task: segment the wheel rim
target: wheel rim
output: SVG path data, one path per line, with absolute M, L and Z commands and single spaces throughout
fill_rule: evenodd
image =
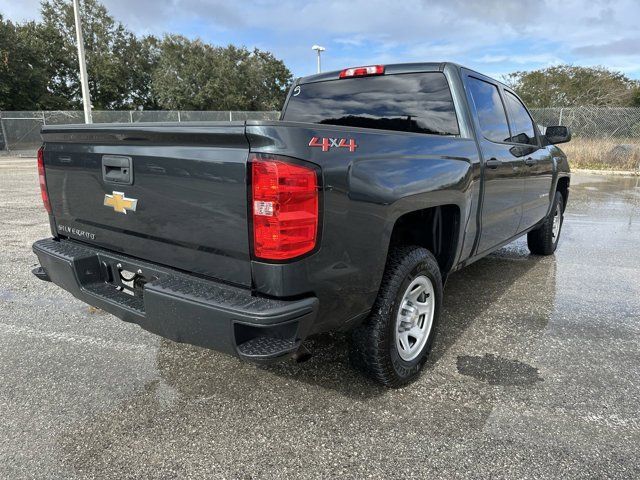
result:
M 562 215 L 559 203 L 556 207 L 553 219 L 552 230 L 552 235 L 553 241 L 555 244 L 558 240 L 562 222 Z
M 428 277 L 422 275 L 415 278 L 406 289 L 401 301 L 396 320 L 396 348 L 400 357 L 407 362 L 416 358 L 422 351 L 428 339 L 433 323 L 435 298 L 433 284 Z

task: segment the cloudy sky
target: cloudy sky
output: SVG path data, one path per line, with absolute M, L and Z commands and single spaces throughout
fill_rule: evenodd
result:
M 286 63 L 297 77 L 315 72 L 315 53 L 310 48 L 315 42 L 324 46 L 323 69 L 338 69 L 350 66 L 377 63 L 453 60 L 494 76 L 517 70 L 529 70 L 560 63 L 590 66 L 599 65 L 621 71 L 633 78 L 640 79 L 640 0 L 388 0 L 324 0 L 102 0 L 111 13 L 133 31 L 142 34 L 178 33 L 191 38 L 199 37 L 214 44 L 237 44 L 269 50 Z M 18 21 L 39 18 L 39 0 L 0 0 L 0 12 L 7 18 Z

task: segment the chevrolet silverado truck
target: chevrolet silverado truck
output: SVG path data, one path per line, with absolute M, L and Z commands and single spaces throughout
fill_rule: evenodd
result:
M 543 136 L 515 91 L 492 79 L 453 63 L 417 63 L 358 67 L 301 78 L 292 85 L 279 121 L 43 126 L 38 165 L 41 192 L 53 235 L 32 245 L 41 265 L 33 270 L 40 279 L 53 282 L 85 302 L 163 337 L 225 352 L 247 360 L 266 361 L 300 355 L 304 340 L 317 333 L 340 330 L 350 332 L 350 358 L 355 366 L 389 388 L 405 385 L 417 377 L 434 342 L 447 276 L 526 233 L 530 252 L 546 256 L 555 253 L 569 192 L 570 173 L 566 156 L 554 145 L 571 139 L 567 127 L 547 127 Z

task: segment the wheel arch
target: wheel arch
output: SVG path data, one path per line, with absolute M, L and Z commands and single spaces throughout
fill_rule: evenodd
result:
M 453 268 L 458 249 L 461 221 L 461 211 L 459 206 L 455 204 L 443 204 L 406 212 L 396 218 L 391 231 L 387 254 L 395 247 L 405 245 L 415 245 L 424 247 L 435 256 L 443 276 Z
M 558 178 L 556 186 L 556 191 L 560 192 L 563 198 L 563 212 L 566 207 L 568 200 L 569 195 L 570 177 L 568 176 L 562 176 Z

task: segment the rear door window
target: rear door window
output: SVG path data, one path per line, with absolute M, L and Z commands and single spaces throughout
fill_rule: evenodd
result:
M 439 72 L 386 75 L 343 79 L 305 84 L 295 88 L 286 107 L 283 120 L 399 131 L 443 135 L 459 135 L 459 128 L 452 97 L 445 75 Z
M 498 89 L 495 85 L 472 77 L 468 77 L 467 83 L 474 103 L 481 130 L 484 137 L 490 141 L 499 142 L 510 142 L 510 133 L 503 104 L 500 97 Z

